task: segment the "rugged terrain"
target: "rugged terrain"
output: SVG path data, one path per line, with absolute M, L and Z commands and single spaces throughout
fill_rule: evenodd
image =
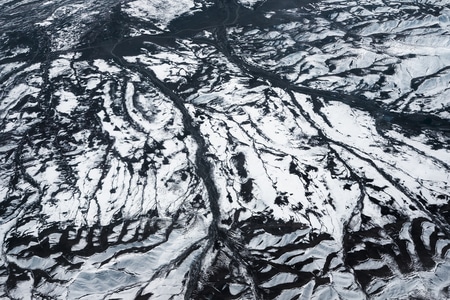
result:
M 447 1 L 393 1 L 207 0 L 65 1 L 0 0 L 0 298 L 7 299 L 450 299 L 450 88 L 450 9 Z

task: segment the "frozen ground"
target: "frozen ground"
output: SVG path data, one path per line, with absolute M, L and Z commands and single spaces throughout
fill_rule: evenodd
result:
M 40 4 L 24 1 L 0 1 L 0 257 L 0 299 L 448 299 L 450 295 L 450 204 L 449 93 L 450 73 L 450 10 L 444 1 L 176 1 L 135 1 L 119 3 L 50 1 Z M 24 19 L 24 10 L 36 10 L 32 18 Z

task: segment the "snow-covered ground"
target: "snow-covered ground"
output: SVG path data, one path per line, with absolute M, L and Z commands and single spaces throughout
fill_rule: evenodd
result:
M 450 11 L 444 1 L 304 1 L 179 1 L 140 0 L 121 3 L 49 1 L 35 10 L 37 14 L 18 29 L 20 4 L 0 1 L 0 42 L 0 288 L 0 298 L 129 299 L 210 299 L 367 299 L 448 298 L 450 258 L 449 189 L 450 176 L 449 125 Z M 174 20 L 186 27 L 171 31 Z M 24 7 L 34 8 L 35 3 L 21 2 Z M 5 22 L 7 12 L 13 21 Z

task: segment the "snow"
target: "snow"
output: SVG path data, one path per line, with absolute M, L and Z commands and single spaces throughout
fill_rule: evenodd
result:
M 56 108 L 56 110 L 62 113 L 68 114 L 70 115 L 73 110 L 79 105 L 77 98 L 73 93 L 66 91 L 62 90 L 60 91 L 55 93 L 54 95 L 59 98 L 59 102 Z
M 187 0 L 169 1 L 171 2 L 160 0 L 136 0 L 138 1 L 133 1 L 126 4 L 123 11 L 134 17 L 140 18 L 144 20 L 151 21 L 157 21 L 161 28 L 161 29 L 165 29 L 168 24 L 174 19 L 178 17 L 183 14 L 187 13 L 195 7 L 195 4 L 193 0 Z
M 25 267 L 28 277 L 6 292 L 17 298 L 31 298 L 39 292 L 70 299 L 109 298 L 135 298 L 139 294 L 153 293 L 156 299 L 182 297 L 194 266 L 200 268 L 199 282 L 206 286 L 209 272 L 229 260 L 230 293 L 248 295 L 247 269 L 259 265 L 255 277 L 267 275 L 263 281 L 253 280 L 258 287 L 271 290 L 298 281 L 298 270 L 312 277 L 302 286 L 283 289 L 279 298 L 302 297 L 306 299 L 357 299 L 365 297 L 356 277 L 349 269 L 367 272 L 387 267 L 396 275 L 389 279 L 373 276 L 365 291 L 374 299 L 401 298 L 417 295 L 443 299 L 443 289 L 448 286 L 449 251 L 440 255 L 450 243 L 439 229 L 444 221 L 448 199 L 450 157 L 446 132 L 425 126 L 417 132 L 409 132 L 408 118 L 414 119 L 418 112 L 447 118 L 450 53 L 448 36 L 449 10 L 444 7 L 435 16 L 400 18 L 420 4 L 375 1 L 347 2 L 338 0 L 316 2 L 305 8 L 267 12 L 265 21 L 285 24 L 263 27 L 227 25 L 226 32 L 234 57 L 230 60 L 213 41 L 218 37 L 207 30 L 191 39 L 176 34 L 176 46 L 156 45 L 144 40 L 141 55 L 118 58 L 117 62 L 102 59 L 84 60 L 82 55 L 69 49 L 78 42 L 96 9 L 87 17 L 79 17 L 89 7 L 81 3 L 55 8 L 40 24 L 51 39 L 53 50 L 64 50 L 49 56 L 48 78 L 43 63 L 22 70 L 22 63 L 3 63 L 0 77 L 21 69 L 5 79 L 1 97 L 4 140 L 0 146 L 4 163 L 0 189 L 0 200 L 6 215 L 0 228 L 1 263 Z M 126 14 L 140 19 L 132 35 L 154 35 L 158 30 L 137 27 L 149 21 L 165 31 L 172 20 L 208 4 L 190 0 L 171 2 L 144 0 L 120 4 Z M 415 269 L 403 274 L 396 265 L 396 255 L 406 256 L 395 248 L 403 241 Z M 422 243 L 437 264 L 433 270 L 422 269 L 416 243 Z M 31 273 L 40 269 L 67 285 L 42 278 L 38 285 Z M 202 175 L 197 164 L 199 154 L 210 166 L 211 174 Z M 347 260 L 359 250 L 369 257 L 349 265 Z M 38 245 L 52 253 L 47 257 L 32 255 Z M 366 246 L 376 242 L 380 256 L 375 258 Z M 254 8 L 263 1 L 239 1 L 241 5 Z M 410 236 L 419 219 L 421 239 Z M 216 221 L 211 214 L 215 200 L 221 212 Z M 32 99 L 18 110 L 13 107 L 28 95 Z M 209 197 L 208 191 L 216 186 L 219 199 Z M 253 185 L 246 194 L 241 187 L 251 179 Z M 12 50 L 11 57 L 29 51 L 25 48 Z M 60 244 L 69 235 L 70 250 Z M 330 284 L 316 285 L 318 278 L 330 280 Z M 8 243 L 15 237 L 31 242 Z M 66 21 L 59 32 L 51 27 Z M 436 246 L 431 242 L 434 232 L 438 232 Z M 178 97 L 159 87 L 164 84 Z M 71 264 L 56 263 L 63 257 Z M 204 186 L 210 178 L 214 186 Z M 400 229 L 388 232 L 394 224 Z M 193 203 L 200 196 L 204 203 Z M 244 159 L 236 164 L 236 155 Z M 259 216 L 264 221 L 252 223 Z M 404 116 L 405 124 L 397 121 Z
M 93 65 L 101 72 L 111 74 L 115 74 L 120 72 L 121 70 L 120 68 L 105 61 L 106 60 L 97 59 L 93 61 Z
M 259 4 L 264 2 L 267 0 L 238 0 L 239 3 L 244 6 L 251 8 L 255 6 L 257 4 Z

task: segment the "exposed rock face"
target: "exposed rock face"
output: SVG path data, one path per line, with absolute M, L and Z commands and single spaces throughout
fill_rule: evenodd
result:
M 450 10 L 444 1 L 256 1 L 138 0 L 124 3 L 50 1 L 43 3 L 20 1 L 0 1 L 0 295 L 4 299 L 450 299 L 450 166 L 450 87 Z

